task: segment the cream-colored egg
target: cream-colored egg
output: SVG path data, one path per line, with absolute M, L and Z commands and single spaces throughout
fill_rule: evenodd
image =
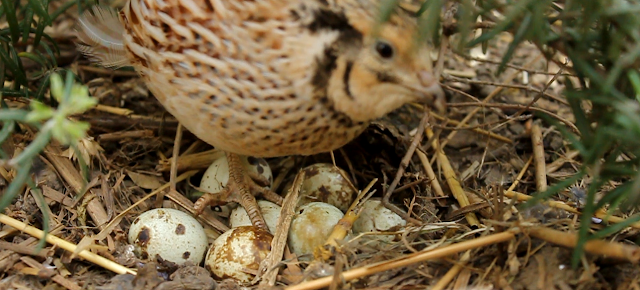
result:
M 249 226 L 241 226 L 227 231 L 217 238 L 211 246 L 207 254 L 205 262 L 205 267 L 217 277 L 222 279 L 227 278 L 232 278 L 242 283 L 247 284 L 255 277 L 242 269 L 258 270 L 261 261 L 265 259 L 268 254 L 271 250 L 271 243 L 273 236 L 265 230 Z
M 194 217 L 184 212 L 175 209 L 163 208 L 158 208 L 147 211 L 138 216 L 133 222 L 129 230 L 128 236 L 128 240 L 130 244 L 134 245 L 134 252 L 142 259 L 156 260 L 157 255 L 164 260 L 178 264 L 182 264 L 188 261 L 198 264 L 202 261 L 203 257 L 208 245 L 208 241 L 203 227 Z
M 216 193 L 221 191 L 227 183 L 229 178 L 229 168 L 226 155 L 224 155 L 214 161 L 205 172 L 201 180 L 200 188 L 210 193 Z M 271 169 L 267 162 L 262 158 L 249 157 L 245 156 L 240 156 L 244 169 L 259 174 L 268 180 L 270 184 L 269 187 L 270 188 L 273 178 Z
M 354 222 L 353 229 L 354 234 L 376 232 L 397 231 L 406 225 L 406 221 L 401 217 L 387 208 L 382 204 L 380 199 L 372 198 L 364 203 L 362 211 L 358 219 Z M 375 245 L 381 245 L 393 241 L 395 235 L 376 235 L 372 236 L 368 236 L 367 239 L 375 239 L 381 243 Z
M 344 170 L 327 163 L 317 163 L 302 169 L 305 173 L 305 179 L 301 186 L 300 194 L 301 198 L 298 207 L 313 202 L 322 202 L 330 204 L 340 209 L 343 213 L 347 211 L 358 193 L 352 188 L 347 180 L 342 176 L 348 176 Z
M 261 212 L 264 218 L 270 233 L 274 234 L 276 230 L 277 226 L 278 219 L 281 211 L 281 207 L 274 203 L 268 201 L 262 200 L 258 200 L 257 202 Z M 232 211 L 229 220 L 231 227 L 233 228 L 241 226 L 248 226 L 252 225 L 252 224 L 246 211 L 243 207 L 238 207 Z
M 316 202 L 312 202 L 299 208 L 296 215 L 292 221 L 291 227 L 288 236 L 288 244 L 292 252 L 298 255 L 303 255 L 312 253 L 315 248 L 323 244 L 332 232 L 333 228 L 344 215 L 339 209 L 332 205 L 326 203 Z

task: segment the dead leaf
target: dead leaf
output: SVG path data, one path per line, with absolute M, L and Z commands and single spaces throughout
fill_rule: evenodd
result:
M 158 188 L 164 184 L 164 180 L 163 180 L 158 177 L 150 175 L 142 174 L 130 171 L 127 171 L 127 174 L 136 185 L 142 188 L 147 189 L 154 190 Z

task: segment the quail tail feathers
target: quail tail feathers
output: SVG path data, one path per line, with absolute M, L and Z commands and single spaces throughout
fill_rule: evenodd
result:
M 79 42 L 77 45 L 79 51 L 91 60 L 106 68 L 118 68 L 130 65 L 129 61 L 127 57 L 123 41 L 123 37 L 124 27 L 119 18 L 117 10 L 113 8 L 105 6 L 93 6 L 92 8 L 84 12 L 78 20 L 76 29 Z

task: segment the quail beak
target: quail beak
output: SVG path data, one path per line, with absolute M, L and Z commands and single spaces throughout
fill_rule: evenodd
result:
M 437 80 L 431 72 L 423 71 L 419 73 L 419 78 L 422 85 L 419 91 L 422 97 L 420 101 L 436 109 L 438 113 L 442 114 L 446 113 L 446 108 L 447 106 L 446 101 L 445 94 L 443 90 Z

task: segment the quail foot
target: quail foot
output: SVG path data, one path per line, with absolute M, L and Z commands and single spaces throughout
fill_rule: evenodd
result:
M 269 157 L 318 154 L 339 148 L 361 134 L 370 122 L 409 102 L 422 102 L 441 111 L 445 108 L 444 94 L 432 72 L 432 66 L 427 45 L 417 42 L 417 21 L 411 12 L 398 8 L 383 22 L 379 20 L 381 0 L 129 0 L 120 12 L 108 8 L 97 6 L 82 15 L 78 23 L 78 49 L 91 59 L 106 67 L 133 66 L 162 105 L 190 131 L 202 140 L 227 153 L 231 172 L 228 190 L 217 196 L 207 195 L 196 203 L 200 211 L 208 204 L 235 198 L 247 210 L 254 225 L 266 228 L 253 194 L 262 191 L 240 166 L 238 155 Z

